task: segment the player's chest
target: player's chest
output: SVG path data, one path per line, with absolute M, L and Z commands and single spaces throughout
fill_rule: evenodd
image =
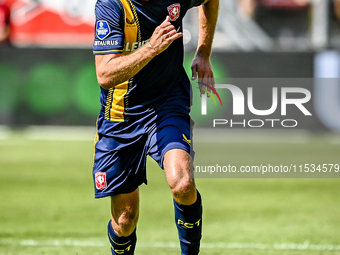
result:
M 188 9 L 188 1 L 179 0 L 181 1 L 171 0 L 172 1 L 166 0 L 162 1 L 154 0 L 144 2 L 135 0 L 131 1 L 134 4 L 142 35 L 143 38 L 150 38 L 150 37 L 157 26 L 159 26 L 165 19 L 168 15 L 170 18 L 170 22 L 174 25 L 176 29 L 181 26 L 182 20 Z
M 181 30 L 182 20 L 188 9 L 187 1 L 178 1 L 174 0 L 170 1 L 164 1 L 152 0 L 149 2 L 143 2 L 136 0 L 124 0 L 129 2 L 128 9 L 125 3 L 125 18 L 124 39 L 123 56 L 131 53 L 148 42 L 156 27 L 160 25 L 168 15 L 170 18 L 170 22 L 174 25 L 176 30 Z

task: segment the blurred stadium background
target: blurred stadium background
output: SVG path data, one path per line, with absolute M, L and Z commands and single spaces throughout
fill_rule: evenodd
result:
M 0 5 L 0 27 L 2 40 L 0 50 L 0 254 L 109 254 L 105 231 L 108 214 L 108 200 L 93 200 L 91 168 L 94 126 L 99 109 L 99 87 L 96 80 L 92 50 L 94 19 L 93 11 L 95 0 L 1 0 Z M 313 115 L 307 118 L 293 109 L 291 118 L 298 119 L 299 127 L 287 131 L 280 127 L 258 131 L 241 128 L 222 128 L 217 132 L 205 129 L 208 125 L 199 113 L 198 106 L 194 107 L 193 118 L 198 123 L 196 147 L 197 164 L 231 164 L 237 166 L 259 164 L 339 164 L 340 144 L 340 0 L 220 0 L 220 12 L 212 57 L 216 77 L 226 79 L 242 78 L 282 80 L 286 82 L 276 87 L 291 86 L 299 81 L 314 95 L 308 106 Z M 197 182 L 204 195 L 205 220 L 202 254 L 340 254 L 340 182 L 335 178 L 292 178 L 288 179 L 272 178 L 198 178 Z M 141 212 L 138 254 L 179 254 L 176 232 L 172 219 L 171 197 L 162 173 L 153 162 L 149 161 L 149 185 L 142 188 Z M 192 9 L 186 17 L 184 27 L 185 67 L 190 76 L 190 66 L 197 42 L 197 9 Z M 254 101 L 265 108 L 272 104 L 267 85 L 258 84 Z M 231 108 L 231 100 L 224 108 L 226 115 Z M 320 83 L 320 78 L 332 82 Z M 254 117 L 247 113 L 244 118 Z
M 4 38 L 9 28 L 8 38 L 3 40 L 0 49 L 0 124 L 9 127 L 24 127 L 28 125 L 92 125 L 99 109 L 98 98 L 99 89 L 96 83 L 93 56 L 91 50 L 94 32 L 93 27 L 94 19 L 93 8 L 95 0 L 50 1 L 46 0 L 2 0 L 2 6 L 9 8 L 9 24 L 6 30 L 5 17 L 2 25 Z M 337 50 L 340 45 L 340 5 L 338 1 L 279 0 L 222 0 L 215 39 L 212 58 L 216 78 L 338 78 L 340 74 L 340 55 Z M 184 39 L 186 54 L 185 65 L 190 73 L 190 64 L 197 42 L 197 9 L 192 9 L 186 17 L 184 27 Z M 339 120 L 330 121 L 314 114 L 313 124 L 302 128 L 320 131 L 330 130 L 340 130 Z M 316 112 L 323 112 L 327 110 L 319 96 L 315 101 Z M 333 110 L 339 115 L 339 100 L 335 100 Z M 312 91 L 319 85 L 310 83 L 308 90 Z M 6 17 L 6 8 L 1 8 L 2 12 Z M 325 93 L 335 94 L 328 89 Z M 258 90 L 261 95 L 264 88 Z

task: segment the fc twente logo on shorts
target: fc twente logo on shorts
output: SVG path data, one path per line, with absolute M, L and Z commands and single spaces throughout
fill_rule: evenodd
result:
M 102 190 L 106 188 L 107 187 L 106 174 L 105 172 L 97 172 L 95 175 L 96 188 L 99 190 Z
M 181 7 L 179 3 L 175 3 L 177 4 L 173 4 L 167 7 L 167 8 L 170 18 L 171 21 L 174 21 L 178 19 L 180 15 L 180 7 Z

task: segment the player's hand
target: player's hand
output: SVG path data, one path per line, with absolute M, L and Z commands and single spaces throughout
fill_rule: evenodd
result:
M 175 28 L 170 22 L 170 18 L 171 17 L 167 16 L 163 23 L 157 27 L 153 33 L 153 34 L 150 39 L 150 45 L 158 54 L 162 52 L 168 48 L 174 40 L 178 39 L 179 38 L 183 35 L 181 32 L 177 32 Z
M 191 68 L 192 72 L 192 80 L 196 80 L 197 78 L 197 73 L 198 75 L 198 82 L 201 94 L 201 95 L 206 93 L 203 89 L 207 90 L 211 92 L 210 86 L 214 88 L 215 88 L 215 83 L 213 71 L 212 66 L 210 61 L 210 57 L 205 55 L 198 51 L 195 56 L 193 60 Z M 207 97 L 210 97 L 209 93 Z

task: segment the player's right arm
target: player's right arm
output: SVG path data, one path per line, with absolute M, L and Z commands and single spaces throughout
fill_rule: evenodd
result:
M 97 79 L 100 86 L 107 90 L 112 88 L 121 83 L 128 80 L 134 76 L 156 56 L 168 48 L 168 47 L 173 41 L 182 36 L 182 33 L 178 33 L 175 28 L 170 22 L 170 18 L 166 16 L 166 19 L 156 28 L 147 44 L 128 55 L 116 54 L 96 55 L 95 59 Z

